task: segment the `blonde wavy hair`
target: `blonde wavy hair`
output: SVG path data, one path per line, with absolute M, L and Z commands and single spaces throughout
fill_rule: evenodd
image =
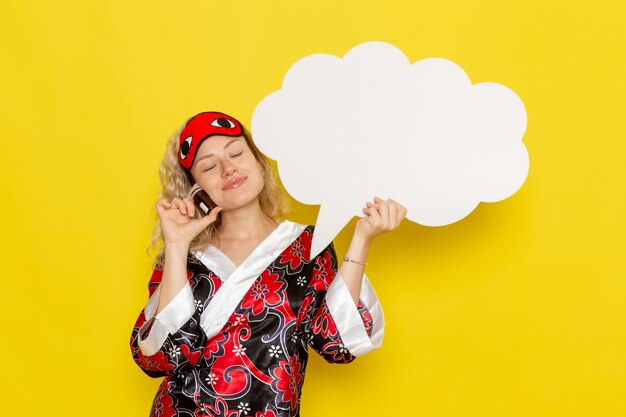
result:
M 258 198 L 261 209 L 268 217 L 279 223 L 284 220 L 288 212 L 288 203 L 284 192 L 277 180 L 278 176 L 270 159 L 261 153 L 254 143 L 250 133 L 244 126 L 242 135 L 260 166 L 264 179 L 264 186 Z M 184 127 L 183 125 L 170 137 L 166 145 L 166 150 L 159 169 L 159 176 L 161 184 L 161 191 L 159 197 L 171 201 L 174 197 L 185 198 L 193 184 L 193 178 L 180 164 L 178 158 L 178 150 L 180 133 Z M 153 261 L 153 266 L 161 269 L 164 258 L 164 246 L 163 235 L 158 215 L 157 214 L 148 253 Z M 190 244 L 190 251 L 206 248 L 212 241 L 221 226 L 221 218 L 219 215 L 217 220 L 199 234 Z M 198 220 L 201 216 L 200 211 L 196 209 L 195 216 Z

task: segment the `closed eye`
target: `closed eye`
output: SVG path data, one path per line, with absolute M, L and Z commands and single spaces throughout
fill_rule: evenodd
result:
M 238 153 L 230 155 L 230 158 L 233 158 L 241 156 L 243 154 L 243 150 Z M 216 164 L 215 164 L 203 170 L 205 172 L 210 170 L 216 167 L 218 165 Z

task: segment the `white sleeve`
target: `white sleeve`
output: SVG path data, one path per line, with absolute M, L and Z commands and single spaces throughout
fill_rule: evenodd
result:
M 176 333 L 193 316 L 195 309 L 195 305 L 191 287 L 188 282 L 162 310 L 158 315 L 154 316 L 158 303 L 160 291 L 160 285 L 155 291 L 149 299 L 144 309 L 146 321 L 139 330 L 139 334 L 138 345 L 144 355 L 149 356 L 153 355 L 160 350 L 168 335 Z M 148 336 L 144 338 L 145 332 L 150 329 Z
M 364 273 L 359 297 L 371 315 L 372 321 L 372 329 L 371 336 L 367 333 L 364 322 L 340 273 L 338 272 L 326 292 L 326 300 L 329 311 L 335 321 L 337 328 L 345 347 L 356 357 L 361 356 L 381 346 L 384 335 L 384 314 L 378 298 L 367 276 Z

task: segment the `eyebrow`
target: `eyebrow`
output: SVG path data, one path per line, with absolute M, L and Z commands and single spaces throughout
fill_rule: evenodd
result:
M 194 163 L 194 167 L 200 160 L 205 159 L 214 156 L 213 152 L 199 157 Z M 224 147 L 224 149 L 226 149 L 232 144 L 238 142 L 238 140 L 237 139 L 233 139 L 227 143 Z

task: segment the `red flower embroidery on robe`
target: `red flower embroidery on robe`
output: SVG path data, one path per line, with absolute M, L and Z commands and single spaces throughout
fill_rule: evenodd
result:
M 272 410 L 267 410 L 267 408 L 265 412 L 260 412 L 260 411 L 255 413 L 254 417 L 276 417 L 276 412 L 275 412 Z
M 230 411 L 228 405 L 223 398 L 219 397 L 215 402 L 214 407 L 206 403 L 201 403 L 201 407 L 195 413 L 195 417 L 240 417 L 240 410 L 234 409 Z
M 265 270 L 257 281 L 253 285 L 250 291 L 250 296 L 245 298 L 242 304 L 243 309 L 252 308 L 252 312 L 255 316 L 260 314 L 269 306 L 275 306 L 281 303 L 282 298 L 281 293 L 285 286 L 285 282 L 281 280 L 278 274 L 272 274 L 269 270 Z
M 283 252 L 279 257 L 278 260 L 281 264 L 287 264 L 287 269 L 291 272 L 300 272 L 305 263 L 308 261 L 309 251 L 313 235 L 305 230 L 298 239 L 294 241 L 288 250 Z
M 296 356 L 290 356 L 288 361 L 284 360 L 279 362 L 279 367 L 275 368 L 272 372 L 277 379 L 271 384 L 278 392 L 280 402 L 289 404 L 290 409 L 295 409 L 298 401 L 300 385 L 303 377 L 300 371 L 301 369 L 301 363 L 297 360 Z
M 330 335 L 334 336 L 337 334 L 337 330 L 336 325 L 329 311 L 326 301 L 324 299 L 318 311 L 317 311 L 313 321 L 313 325 L 312 329 L 314 334 L 321 334 L 325 339 Z
M 145 356 L 139 349 L 138 353 L 138 364 L 143 368 L 150 371 L 167 371 L 172 370 L 176 367 L 168 361 L 168 357 L 163 351 L 159 351 L 151 356 Z
M 168 394 L 168 381 L 164 380 L 159 388 L 159 390 L 154 402 L 155 404 L 151 417 L 172 417 L 177 415 L 177 411 L 173 408 L 174 402 L 173 398 Z
M 312 280 L 313 285 L 315 290 L 319 291 L 323 290 L 327 290 L 331 282 L 335 275 L 332 262 L 331 255 L 327 250 L 322 255 L 317 257 L 315 262 Z

